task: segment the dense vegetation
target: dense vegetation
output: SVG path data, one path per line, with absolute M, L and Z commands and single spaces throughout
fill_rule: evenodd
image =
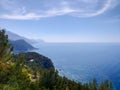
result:
M 84 84 L 78 83 L 74 81 L 70 80 L 65 77 L 62 77 L 58 75 L 58 71 L 53 68 L 55 67 L 52 67 L 48 69 L 37 67 L 37 66 L 42 64 L 39 61 L 39 65 L 38 63 L 36 67 L 36 64 L 28 63 L 26 62 L 26 58 L 28 61 L 28 57 L 30 59 L 34 58 L 32 56 L 27 53 L 27 55 L 26 55 L 23 53 L 22 53 L 18 55 L 14 55 L 13 52 L 13 48 L 8 42 L 8 36 L 6 35 L 4 30 L 0 30 L 0 90 L 113 90 L 113 87 L 112 83 L 107 81 L 107 80 L 99 85 L 98 85 L 96 80 L 95 79 L 90 83 L 86 83 Z M 38 54 L 37 56 L 33 54 L 35 58 L 36 56 L 37 58 Z
M 14 61 L 18 62 L 16 61 L 18 61 L 18 57 L 22 56 L 20 55 L 22 54 L 24 57 L 25 61 L 25 65 L 27 65 L 29 67 L 33 68 L 34 66 L 34 69 L 39 69 L 37 70 L 42 69 L 49 69 L 54 68 L 54 66 L 52 62 L 49 58 L 39 54 L 35 52 L 26 52 L 18 54 L 14 55 Z

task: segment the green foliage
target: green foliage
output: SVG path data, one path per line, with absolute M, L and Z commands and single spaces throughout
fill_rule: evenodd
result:
M 0 30 L 0 85 L 2 81 L 2 84 L 6 82 L 8 80 L 8 76 L 9 76 L 11 71 L 9 70 L 11 69 L 10 65 L 9 65 L 12 60 L 13 53 L 12 55 L 13 48 L 8 42 L 8 37 L 9 36 L 5 35 L 5 30 Z
M 46 61 L 46 58 L 33 52 L 28 54 L 27 52 L 27 55 L 23 53 L 18 55 L 14 55 L 14 58 L 13 55 L 13 50 L 12 46 L 8 43 L 8 36 L 6 35 L 4 30 L 0 30 L 0 90 L 113 90 L 113 87 L 112 82 L 107 81 L 107 80 L 102 83 L 99 85 L 97 84 L 97 80 L 95 79 L 90 83 L 86 83 L 84 84 L 78 83 L 74 81 L 67 79 L 69 78 L 59 76 L 58 71 L 54 69 L 54 67 L 52 63 L 48 58 Z M 29 60 L 34 59 L 32 58 L 37 59 L 36 62 L 28 63 Z M 42 57 L 43 59 L 40 63 L 39 59 Z M 36 66 L 43 65 L 42 68 Z M 47 61 L 51 62 L 49 63 L 51 64 L 47 64 Z M 33 63 L 35 64 L 32 64 Z M 53 68 L 50 68 L 51 67 Z
M 53 70 L 55 69 L 49 69 L 51 70 L 46 70 L 42 72 L 41 77 L 39 80 L 39 86 L 43 88 L 45 88 L 51 90 L 113 90 L 113 86 L 111 82 L 109 83 L 106 79 L 106 81 L 99 85 L 98 86 L 97 81 L 96 79 L 92 79 L 94 80 L 90 83 L 86 83 L 84 84 L 78 83 L 74 81 L 72 81 L 66 78 L 67 77 L 62 77 L 58 75 L 58 71 Z
M 47 57 L 46 57 L 35 52 L 26 52 L 28 53 L 23 53 L 25 56 L 25 58 L 27 62 L 26 61 L 27 65 L 32 66 L 37 66 L 37 68 L 40 67 L 38 68 L 47 69 L 54 68 L 52 61 Z M 32 60 L 34 61 L 31 61 Z
M 10 60 L 12 56 L 13 47 L 8 43 L 8 37 L 9 36 L 5 35 L 5 30 L 0 30 L 0 61 L 2 61 L 2 62 Z

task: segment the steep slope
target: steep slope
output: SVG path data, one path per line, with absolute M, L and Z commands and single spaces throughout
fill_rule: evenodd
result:
M 18 35 L 9 31 L 6 31 L 6 33 L 9 37 L 9 40 L 11 40 L 15 41 L 20 39 L 24 39 L 24 37 Z
M 50 59 L 47 57 L 39 54 L 35 52 L 28 52 L 24 53 L 21 54 L 24 54 L 27 65 L 29 65 L 31 68 L 32 66 L 38 68 L 47 69 L 54 68 L 54 66 L 51 60 L 52 59 Z M 19 53 L 18 55 L 20 55 Z
M 30 50 L 36 49 L 35 48 L 24 40 L 20 39 L 21 40 L 11 41 L 12 40 L 8 41 L 14 46 L 14 51 L 15 53 L 26 52 Z

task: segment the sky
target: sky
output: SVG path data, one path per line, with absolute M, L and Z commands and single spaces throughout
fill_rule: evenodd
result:
M 0 0 L 0 28 L 2 28 L 28 38 L 33 39 L 41 39 L 47 42 L 120 42 L 120 0 Z

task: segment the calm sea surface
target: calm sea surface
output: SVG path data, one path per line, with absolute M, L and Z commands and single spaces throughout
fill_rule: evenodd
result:
M 107 79 L 113 82 L 117 90 L 120 90 L 120 53 L 120 43 L 45 43 L 43 44 L 39 44 L 35 45 L 35 46 L 40 49 L 36 51 L 50 58 L 53 62 L 57 70 L 58 68 L 60 75 L 65 76 L 73 80 L 82 82 L 86 82 L 90 81 L 94 78 L 95 78 L 99 81 L 97 82 L 102 82 L 102 81 Z

